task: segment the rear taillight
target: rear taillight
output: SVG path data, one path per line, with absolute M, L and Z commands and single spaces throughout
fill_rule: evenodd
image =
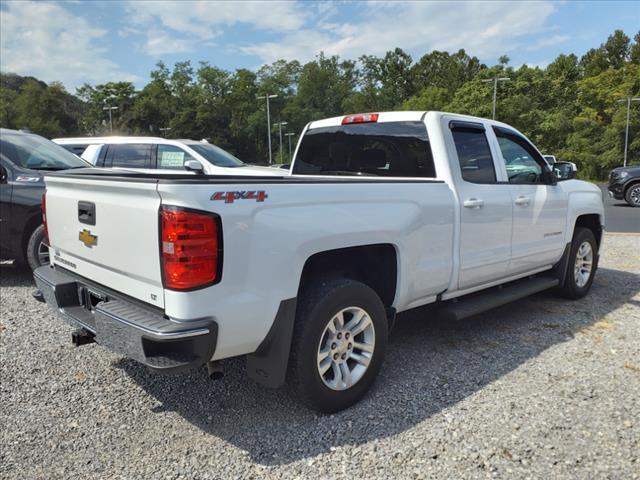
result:
M 361 123 L 370 123 L 377 122 L 379 114 L 377 113 L 365 113 L 363 114 L 357 114 L 345 116 L 342 121 L 342 125 L 354 124 Z
M 205 212 L 197 212 L 177 207 L 163 206 L 160 211 L 160 245 L 164 287 L 173 290 L 190 290 L 204 287 L 220 281 L 222 262 L 222 235 L 220 219 L 217 215 Z
M 46 191 L 42 194 L 41 201 L 42 218 L 44 229 L 44 239 L 45 243 L 49 244 L 48 229 L 47 223 L 46 208 Z

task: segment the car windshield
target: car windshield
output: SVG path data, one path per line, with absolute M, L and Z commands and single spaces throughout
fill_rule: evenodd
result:
M 188 146 L 212 164 L 219 167 L 241 167 L 245 165 L 242 161 L 224 150 L 214 145 L 205 143 L 189 143 Z
M 0 138 L 0 152 L 12 162 L 16 165 L 23 168 L 39 170 L 61 170 L 73 168 L 77 168 L 90 167 L 91 165 L 58 145 L 44 138 L 33 134 L 7 133 L 3 132 Z

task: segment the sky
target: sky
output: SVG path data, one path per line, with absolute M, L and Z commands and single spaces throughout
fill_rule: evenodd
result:
M 488 65 L 496 65 L 499 55 L 509 55 L 512 66 L 528 65 L 544 67 L 561 53 L 582 54 L 601 43 L 616 29 L 622 29 L 632 38 L 640 29 L 640 1 L 574 2 L 531 1 L 467 2 L 387 1 L 319 2 L 294 0 L 285 2 L 167 1 L 98 1 L 36 2 L 3 0 L 0 4 L 0 71 L 36 77 L 47 82 L 60 81 L 72 92 L 83 83 L 97 84 L 112 81 L 130 81 L 140 88 L 149 80 L 149 74 L 160 59 L 170 66 L 177 61 L 191 60 L 194 65 L 201 61 L 226 69 L 247 68 L 254 69 L 278 59 L 310 61 L 321 51 L 353 60 L 364 54 L 382 56 L 387 51 L 400 46 L 416 60 L 432 50 L 456 51 L 462 48 Z

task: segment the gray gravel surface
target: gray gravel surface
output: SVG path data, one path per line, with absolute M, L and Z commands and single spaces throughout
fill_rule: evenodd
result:
M 28 272 L 1 267 L 0 478 L 25 479 L 48 478 L 201 478 L 532 478 L 640 478 L 640 236 L 607 236 L 604 254 L 591 294 L 583 300 L 568 303 L 547 292 L 454 325 L 436 321 L 425 310 L 403 314 L 393 335 L 387 360 L 375 388 L 364 401 L 349 410 L 330 416 L 317 415 L 298 404 L 289 391 L 263 389 L 245 378 L 243 361 L 228 361 L 226 378 L 218 382 L 209 381 L 203 369 L 181 376 L 159 376 L 94 344 L 74 349 L 70 343 L 70 329 L 30 296 L 33 286 Z

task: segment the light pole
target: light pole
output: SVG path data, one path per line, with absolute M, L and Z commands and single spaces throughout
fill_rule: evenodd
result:
M 616 102 L 621 103 L 627 102 L 626 124 L 625 135 L 624 158 L 624 162 L 623 166 L 626 167 L 627 165 L 628 136 L 629 132 L 630 114 L 631 102 L 640 102 L 640 97 L 628 97 L 625 99 L 621 99 Z
M 509 77 L 499 77 L 497 76 L 492 79 L 490 79 L 480 80 L 484 83 L 488 83 L 493 82 L 494 85 L 493 90 L 493 95 L 492 114 L 492 118 L 495 119 L 496 106 L 497 90 L 498 82 L 507 81 L 511 80 L 510 79 Z
M 291 137 L 295 135 L 295 133 L 291 132 L 287 133 L 286 132 L 285 136 L 288 137 L 289 149 L 289 162 L 293 161 L 292 160 L 291 141 Z
M 282 150 L 282 138 L 283 136 L 282 131 L 282 127 L 288 125 L 288 123 L 286 122 L 281 122 L 277 124 L 274 124 L 279 126 L 279 130 L 280 150 L 280 163 L 283 163 Z
M 165 138 L 165 132 L 167 132 L 171 130 L 171 128 L 169 127 L 165 127 L 163 128 L 158 128 L 158 129 L 161 133 L 162 137 Z
M 271 139 L 271 131 L 269 102 L 269 99 L 278 97 L 278 95 L 272 94 L 273 95 L 267 94 L 263 96 L 257 96 L 258 100 L 266 99 L 267 117 L 267 128 L 268 140 L 269 160 L 269 164 L 273 163 L 272 162 Z
M 108 110 L 109 116 L 110 133 L 113 133 L 112 118 L 112 111 L 118 109 L 118 107 L 114 106 L 107 106 L 103 107 L 103 110 Z

